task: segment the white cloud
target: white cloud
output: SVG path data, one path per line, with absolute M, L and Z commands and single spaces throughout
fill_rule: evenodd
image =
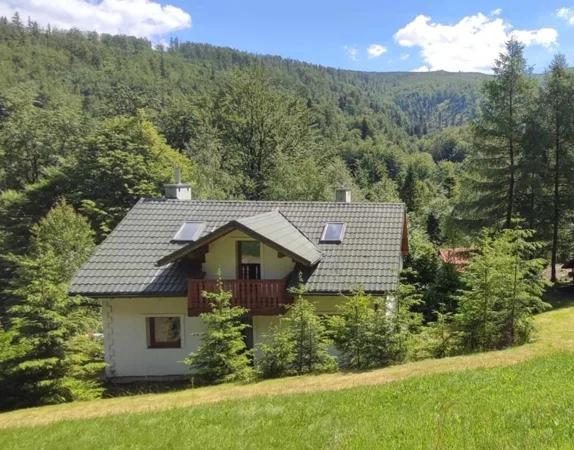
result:
M 348 46 L 346 45 L 343 47 L 347 55 L 351 60 L 356 61 L 358 56 L 358 50 L 356 46 Z
M 574 25 L 574 9 L 565 7 L 561 7 L 563 8 L 559 8 L 556 12 L 556 15 L 560 18 L 565 19 L 570 25 Z
M 399 45 L 405 47 L 420 47 L 422 59 L 429 70 L 467 71 L 490 72 L 495 60 L 504 49 L 504 44 L 512 37 L 522 42 L 527 46 L 534 45 L 541 45 L 547 48 L 557 44 L 558 33 L 553 28 L 543 28 L 535 30 L 514 30 L 510 24 L 499 17 L 489 18 L 480 12 L 475 15 L 464 17 L 458 22 L 452 25 L 446 25 L 432 22 L 431 17 L 420 15 L 395 33 L 394 38 Z
M 492 10 L 490 14 L 492 15 L 490 16 L 500 16 L 502 14 L 502 10 L 501 8 L 497 8 L 493 10 Z
M 371 44 L 367 49 L 368 58 L 370 58 L 370 59 L 379 57 L 384 54 L 387 50 L 385 47 L 379 44 Z
M 24 21 L 29 17 L 44 26 L 49 24 L 54 27 L 62 29 L 77 28 L 83 30 L 91 30 L 103 33 L 131 35 L 153 39 L 172 31 L 191 27 L 191 16 L 183 10 L 172 5 L 164 5 L 152 0 L 51 0 L 47 1 L 37 0 L 0 0 L 0 16 L 10 17 L 17 11 Z
M 409 59 L 410 55 L 411 54 L 405 53 L 404 53 L 400 55 L 400 60 L 404 61 L 408 59 Z
M 424 65 L 417 68 L 411 70 L 411 72 L 429 72 L 430 70 L 430 68 L 428 66 Z

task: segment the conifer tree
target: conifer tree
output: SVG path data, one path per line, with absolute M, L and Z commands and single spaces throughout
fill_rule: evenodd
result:
M 72 275 L 86 259 L 94 247 L 93 234 L 86 219 L 80 216 L 64 200 L 55 206 L 42 221 L 33 227 L 31 247 L 27 256 L 10 256 L 17 268 L 10 292 L 18 302 L 8 310 L 8 333 L 13 352 L 0 355 L 5 371 L 0 388 L 5 394 L 2 398 L 2 406 L 22 406 L 66 401 L 97 396 L 102 391 L 96 377 L 103 368 L 101 342 L 97 346 L 88 336 L 98 329 L 98 310 L 85 299 L 68 295 L 69 282 Z
M 308 300 L 303 297 L 305 291 L 303 287 L 298 287 L 293 290 L 295 298 L 286 315 L 282 317 L 279 325 L 272 330 L 270 337 L 270 342 L 258 346 L 261 354 L 258 360 L 259 372 L 265 377 L 272 377 L 310 373 L 328 372 L 336 369 L 337 365 L 335 358 L 327 351 L 331 342 L 327 335 L 326 327 L 316 313 L 315 306 Z
M 478 196 L 475 200 L 467 205 L 470 210 L 491 223 L 496 220 L 505 227 L 510 227 L 516 211 L 516 190 L 519 166 L 523 152 L 521 146 L 522 139 L 525 128 L 524 123 L 532 104 L 533 96 L 532 83 L 528 77 L 529 71 L 523 53 L 524 46 L 512 38 L 506 45 L 506 50 L 497 59 L 493 68 L 494 77 L 484 83 L 484 100 L 481 106 L 480 115 L 473 128 L 474 140 L 474 152 L 472 160 L 475 171 L 472 176 L 470 190 Z
M 564 216 L 564 210 L 566 206 L 572 207 L 571 185 L 574 180 L 572 173 L 574 169 L 574 160 L 571 149 L 574 138 L 574 77 L 569 70 L 564 55 L 556 55 L 551 64 L 542 89 L 541 95 L 546 118 L 549 137 L 552 143 L 551 159 L 552 187 L 552 229 L 551 252 L 551 280 L 556 282 L 556 269 L 559 240 L 559 229 Z
M 251 364 L 251 352 L 248 350 L 242 333 L 248 326 L 241 320 L 248 310 L 244 308 L 231 305 L 232 293 L 224 290 L 220 279 L 218 292 L 203 292 L 203 296 L 210 302 L 213 310 L 199 315 L 206 326 L 206 331 L 201 334 L 201 341 L 197 349 L 186 358 L 185 363 L 189 365 L 194 375 L 198 376 L 202 381 L 212 384 L 237 381 L 245 381 L 252 377 L 253 371 Z
M 463 335 L 466 349 L 470 351 L 500 348 L 525 342 L 529 339 L 532 329 L 532 315 L 548 306 L 541 298 L 545 283 L 541 277 L 545 262 L 533 256 L 540 244 L 529 242 L 533 235 L 533 231 L 518 228 L 504 230 L 496 237 L 484 231 L 480 241 L 480 251 L 465 270 L 463 277 L 466 286 L 461 292 L 459 300 L 460 308 L 457 317 L 457 322 Z

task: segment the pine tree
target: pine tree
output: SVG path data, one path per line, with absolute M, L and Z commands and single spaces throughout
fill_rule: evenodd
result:
M 0 390 L 6 392 L 1 401 L 3 407 L 24 406 L 73 400 L 80 398 L 91 398 L 100 394 L 101 389 L 95 377 L 103 368 L 101 343 L 96 343 L 88 337 L 99 327 L 98 310 L 85 299 L 68 295 L 69 282 L 72 275 L 86 259 L 94 247 L 93 234 L 85 218 L 81 217 L 68 205 L 62 201 L 53 208 L 43 220 L 33 227 L 31 247 L 27 256 L 10 256 L 17 268 L 10 292 L 18 302 L 8 310 L 9 323 L 8 332 L 14 352 L 0 355 L 5 371 Z
M 572 204 L 571 188 L 573 179 L 571 174 L 574 169 L 574 162 L 570 147 L 574 140 L 574 77 L 569 70 L 564 55 L 556 55 L 551 64 L 541 94 L 546 115 L 549 136 L 553 143 L 552 158 L 552 230 L 551 253 L 551 280 L 556 282 L 556 269 L 559 240 L 559 231 L 561 222 L 564 217 L 565 202 L 569 201 L 571 208 Z
M 484 231 L 479 244 L 480 251 L 465 270 L 463 277 L 466 286 L 461 292 L 459 300 L 460 307 L 457 316 L 457 322 L 463 335 L 466 349 L 470 351 L 500 348 L 525 342 L 529 339 L 532 329 L 532 315 L 548 306 L 541 299 L 545 283 L 542 278 L 542 271 L 544 267 L 544 261 L 532 256 L 539 248 L 539 244 L 530 242 L 533 235 L 533 231 L 518 228 L 504 230 L 496 237 Z
M 260 373 L 265 377 L 273 377 L 311 373 L 329 372 L 335 370 L 337 366 L 335 358 L 327 351 L 331 342 L 328 338 L 326 328 L 317 314 L 314 305 L 308 300 L 303 297 L 304 290 L 301 286 L 292 290 L 296 297 L 294 303 L 290 306 L 286 315 L 282 318 L 279 326 L 274 328 L 270 337 L 270 343 L 259 345 L 260 355 L 257 363 Z
M 194 375 L 196 375 L 204 382 L 215 384 L 226 382 L 243 381 L 250 379 L 253 375 L 253 370 L 251 366 L 251 352 L 248 350 L 242 333 L 248 326 L 241 320 L 249 310 L 231 305 L 232 293 L 224 290 L 220 280 L 218 292 L 203 292 L 203 296 L 212 304 L 212 311 L 199 315 L 207 328 L 201 335 L 201 342 L 198 348 L 186 358 L 185 363 L 189 365 Z
M 532 104 L 533 96 L 532 83 L 528 77 L 529 73 L 523 53 L 524 46 L 515 40 L 510 40 L 506 45 L 506 50 L 495 62 L 493 78 L 485 82 L 484 87 L 485 100 L 481 106 L 480 116 L 473 126 L 474 140 L 474 152 L 472 160 L 475 171 L 470 188 L 478 197 L 474 202 L 468 205 L 470 210 L 491 221 L 498 219 L 504 227 L 510 227 L 516 211 L 517 168 L 520 163 L 522 155 L 521 143 L 525 127 L 524 123 Z
M 334 341 L 341 354 L 341 362 L 343 367 L 354 369 L 364 369 L 372 366 L 372 362 L 369 357 L 369 353 L 373 339 L 373 330 L 375 309 L 375 302 L 372 297 L 359 290 L 350 297 L 345 299 L 345 302 L 337 307 L 338 314 L 332 317 L 330 324 Z
M 288 314 L 281 320 L 285 321 L 285 325 L 290 331 L 294 343 L 293 373 L 298 374 L 332 371 L 336 368 L 336 361 L 328 352 L 329 341 L 326 334 L 326 328 L 317 314 L 314 305 L 308 300 L 299 295 L 289 310 Z

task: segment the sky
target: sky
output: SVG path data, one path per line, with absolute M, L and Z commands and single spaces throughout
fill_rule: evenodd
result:
M 574 1 L 507 0 L 471 2 L 462 0 L 440 0 L 428 1 L 400 0 L 388 1 L 242 0 L 0 0 L 0 16 L 11 17 L 16 10 L 24 18 L 30 17 L 43 25 L 134 35 L 147 38 L 156 43 L 169 42 L 170 37 L 178 37 L 180 41 L 198 42 L 230 47 L 259 54 L 270 54 L 338 68 L 372 71 L 420 71 L 439 70 L 490 73 L 492 63 L 511 36 L 524 43 L 527 60 L 535 72 L 542 73 L 555 53 L 563 53 L 574 66 Z

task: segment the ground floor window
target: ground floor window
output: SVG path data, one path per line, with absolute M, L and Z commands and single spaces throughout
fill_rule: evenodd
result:
M 181 318 L 177 316 L 173 317 L 146 317 L 147 339 L 148 348 L 181 348 Z

